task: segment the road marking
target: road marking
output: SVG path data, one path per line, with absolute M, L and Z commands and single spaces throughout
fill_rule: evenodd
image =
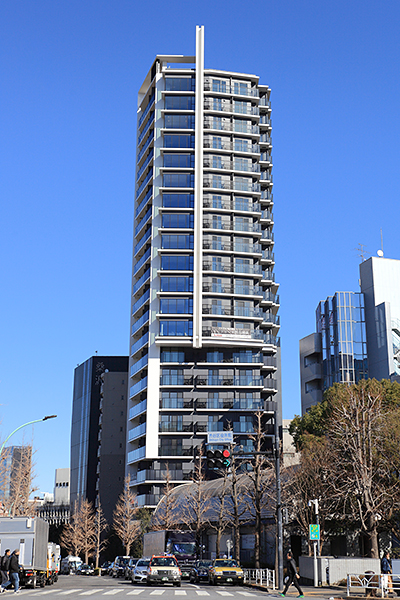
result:
M 210 595 L 209 592 L 208 592 L 204 590 L 196 590 L 197 595 L 209 596 Z
M 175 590 L 175 595 L 187 595 L 186 591 L 184 590 Z
M 57 596 L 60 595 L 67 595 L 79 592 L 83 591 L 82 590 L 82 588 L 77 588 L 79 589 L 66 590 L 58 593 Z
M 96 589 L 83 592 L 78 595 L 81 595 L 88 596 L 103 591 L 103 588 L 99 588 L 101 589 Z
M 150 595 L 162 595 L 165 591 L 165 589 L 160 589 L 162 590 L 155 590 L 150 593 Z
M 223 596 L 233 596 L 233 594 L 229 592 L 225 591 L 217 591 L 217 593 Z
M 245 591 L 239 591 L 236 593 L 238 593 L 245 596 L 253 596 L 253 597 L 256 595 Z
M 143 589 L 136 589 L 134 590 L 133 590 L 127 593 L 127 595 L 138 595 L 144 591 Z
M 124 590 L 121 589 L 113 589 L 111 590 L 106 592 L 105 591 L 103 595 L 115 595 L 120 592 Z

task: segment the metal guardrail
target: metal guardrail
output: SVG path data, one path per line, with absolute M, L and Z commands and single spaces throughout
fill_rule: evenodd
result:
M 373 573 L 365 573 L 363 574 L 347 574 L 347 597 L 350 597 L 352 590 L 362 589 L 374 591 L 376 592 L 370 595 L 379 596 L 383 598 L 390 592 L 394 592 L 400 595 L 400 575 L 389 575 Z
M 261 585 L 265 586 L 274 590 L 276 589 L 275 582 L 275 571 L 268 569 L 244 569 L 244 582 L 248 584 L 254 584 Z

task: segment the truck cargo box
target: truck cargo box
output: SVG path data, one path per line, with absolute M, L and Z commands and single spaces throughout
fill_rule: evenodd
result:
M 46 571 L 47 565 L 47 548 L 49 532 L 49 527 L 48 523 L 39 518 L 16 517 L 12 518 L 8 517 L 0 517 L 0 555 L 3 555 L 6 548 L 9 548 L 12 552 L 17 549 L 20 551 L 19 562 L 25 569 L 34 569 L 40 571 Z

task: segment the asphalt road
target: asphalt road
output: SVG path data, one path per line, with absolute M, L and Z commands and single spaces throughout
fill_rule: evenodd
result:
M 177 600 L 186 596 L 185 600 L 221 600 L 225 597 L 229 600 L 259 600 L 269 594 L 262 591 L 227 585 L 214 587 L 206 583 L 197 585 L 182 582 L 182 588 L 175 588 L 171 585 L 148 587 L 144 585 L 134 585 L 129 581 L 109 577 L 79 576 L 72 575 L 68 576 L 60 576 L 58 582 L 51 587 L 30 589 L 21 589 L 19 596 L 27 599 L 50 600 L 54 598 L 60 600 L 64 598 L 73 600 L 77 598 L 81 600 L 88 598 L 92 600 L 106 600 L 114 597 L 118 600 L 127 599 L 131 600 L 135 597 L 139 600 L 155 600 L 161 596 L 160 600 Z M 2 599 L 13 594 L 11 590 L 2 595 Z M 274 596 L 279 597 L 276 592 Z

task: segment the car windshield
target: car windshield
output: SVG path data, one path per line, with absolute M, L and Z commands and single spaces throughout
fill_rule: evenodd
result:
M 236 561 L 231 559 L 223 559 L 215 561 L 215 567 L 238 567 L 238 565 Z
M 197 565 L 199 566 L 197 567 L 208 567 L 212 565 L 212 561 L 210 560 L 200 560 L 202 561 L 198 561 Z
M 124 566 L 128 565 L 130 559 L 128 558 L 123 558 L 119 559 L 119 564 L 120 566 Z
M 172 557 L 156 557 L 151 560 L 151 566 L 167 566 L 172 567 L 177 566 L 176 558 Z
M 175 554 L 176 555 L 194 555 L 196 552 L 196 544 L 191 542 L 176 542 L 176 541 L 171 544 L 170 549 L 171 553 Z
M 145 567 L 149 566 L 150 562 L 150 559 L 147 560 L 141 559 L 137 562 L 136 566 L 138 567 L 147 566 Z

